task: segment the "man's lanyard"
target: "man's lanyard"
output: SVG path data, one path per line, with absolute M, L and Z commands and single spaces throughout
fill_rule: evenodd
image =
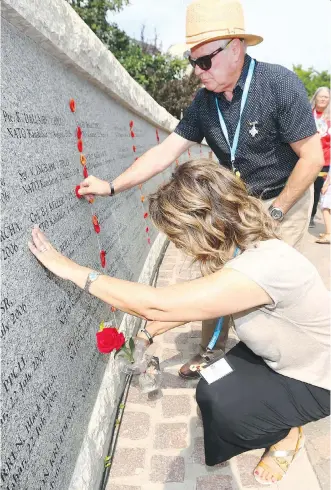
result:
M 207 350 L 213 350 L 216 344 L 221 332 L 223 325 L 224 321 L 224 317 L 220 317 L 217 323 L 212 337 L 207 347 Z M 234 259 L 240 252 L 240 250 L 237 246 L 236 248 L 233 257 Z
M 230 149 L 231 162 L 232 170 L 237 176 L 241 176 L 234 166 L 235 156 L 237 149 L 239 138 L 242 114 L 247 100 L 248 93 L 252 78 L 255 66 L 255 60 L 251 59 L 248 72 L 245 83 L 241 102 L 240 113 L 239 119 L 235 133 L 232 146 L 230 144 L 227 128 L 222 114 L 220 109 L 218 99 L 216 95 L 215 98 L 221 127 L 225 138 L 227 142 Z

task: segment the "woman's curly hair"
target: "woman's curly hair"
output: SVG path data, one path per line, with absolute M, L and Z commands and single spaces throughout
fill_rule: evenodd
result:
M 261 201 L 248 195 L 244 182 L 224 167 L 208 159 L 198 159 L 188 161 L 177 168 L 168 183 L 161 185 L 157 191 L 149 196 L 149 209 L 151 218 L 159 230 L 165 233 L 175 246 L 193 258 L 193 262 L 200 262 L 201 270 L 203 275 L 215 272 L 221 268 L 232 256 L 235 246 L 243 251 L 249 246 L 261 241 L 279 237 L 277 233 L 277 224 L 264 209 Z

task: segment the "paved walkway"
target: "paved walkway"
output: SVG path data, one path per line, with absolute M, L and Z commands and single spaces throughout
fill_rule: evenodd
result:
M 251 472 L 259 460 L 262 450 L 252 451 L 231 459 L 229 462 L 213 467 L 207 467 L 204 463 L 203 438 L 202 425 L 197 415 L 195 399 L 195 381 L 186 382 L 177 376 L 177 372 L 182 363 L 198 350 L 201 325 L 199 321 L 168 332 L 156 339 L 157 349 L 156 353 L 160 358 L 163 375 L 162 390 L 156 397 L 141 394 L 134 381 L 131 386 L 107 490 L 255 490 L 263 487 L 256 482 Z M 271 487 L 280 490 L 330 490 L 330 477 L 329 418 L 318 422 L 307 425 L 305 431 L 307 438 L 306 449 L 294 464 L 284 481 Z M 158 282 L 159 287 L 197 277 L 197 269 L 191 267 L 188 260 L 170 244 L 161 267 Z M 318 226 L 307 234 L 304 253 L 318 268 L 326 283 L 329 281 L 329 245 L 314 245 L 314 239 L 322 229 L 321 221 L 317 219 Z

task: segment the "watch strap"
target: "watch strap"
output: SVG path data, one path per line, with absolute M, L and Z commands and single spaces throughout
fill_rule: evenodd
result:
M 93 271 L 88 274 L 84 288 L 84 291 L 89 292 L 89 288 L 92 282 L 94 282 L 101 274 L 102 273 L 95 271 Z
M 108 195 L 113 196 L 115 195 L 115 191 L 114 187 L 113 182 L 109 182 L 110 188 L 110 194 Z

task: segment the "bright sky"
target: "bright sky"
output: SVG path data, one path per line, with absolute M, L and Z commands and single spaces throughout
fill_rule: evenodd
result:
M 302 64 L 305 69 L 312 66 L 319 71 L 327 69 L 331 72 L 331 38 L 330 34 L 331 18 L 331 0 L 242 0 L 244 10 L 246 26 L 246 32 L 263 36 L 265 40 L 259 46 L 250 48 L 248 52 L 257 59 L 262 61 L 281 64 L 289 68 L 294 64 Z M 173 44 L 185 42 L 185 17 L 186 7 L 192 0 L 131 0 L 131 5 L 126 7 L 119 14 L 111 15 L 109 20 L 117 23 L 119 27 L 131 36 L 140 39 L 141 24 L 145 24 L 145 39 L 153 40 L 155 29 L 162 44 L 164 52 Z

